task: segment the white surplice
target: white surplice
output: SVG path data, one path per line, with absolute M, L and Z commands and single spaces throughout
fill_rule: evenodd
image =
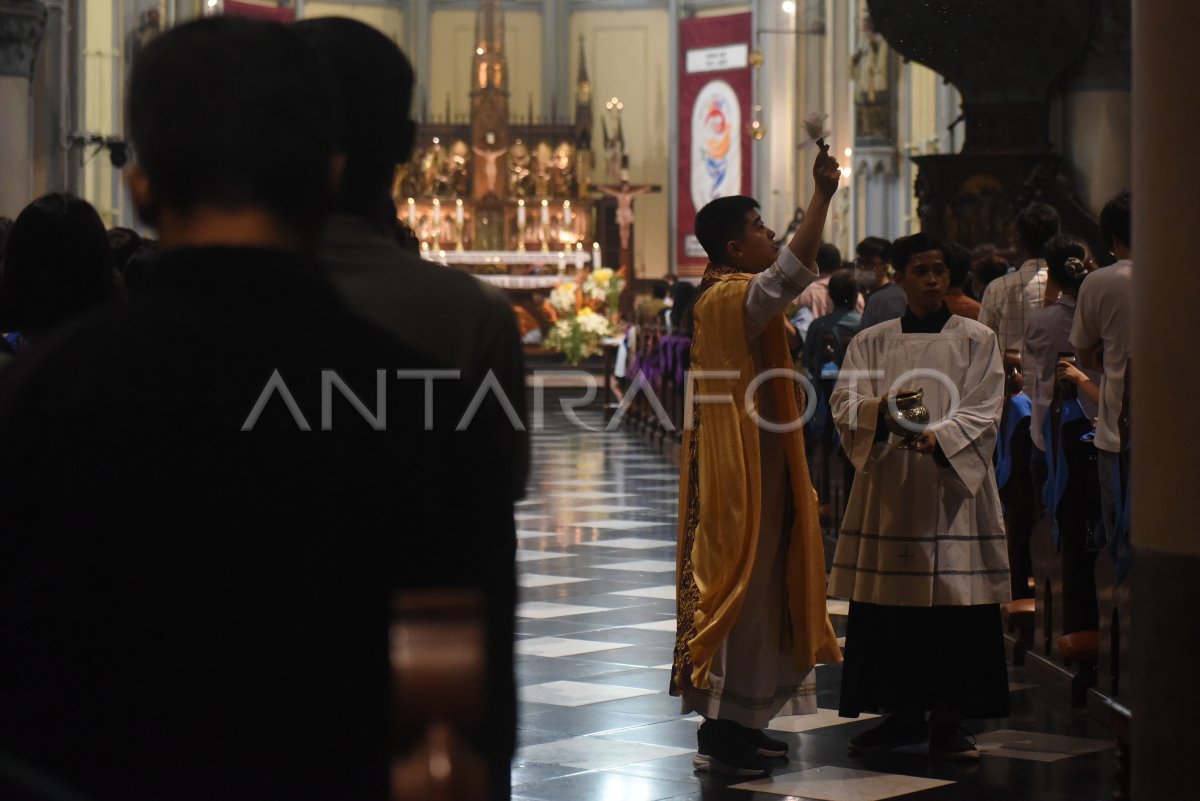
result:
M 842 526 L 830 580 L 830 595 L 862 602 L 901 606 L 1000 604 L 1011 600 L 1005 530 L 992 460 L 1002 408 L 1004 385 L 1002 364 L 995 333 L 979 322 L 952 315 L 940 333 L 903 333 L 899 318 L 860 332 L 851 343 L 829 403 L 845 449 L 857 472 Z M 895 448 L 898 438 L 893 434 L 887 442 L 876 442 L 880 397 L 890 390 L 922 389 L 931 424 L 950 467 L 939 466 L 934 456 Z

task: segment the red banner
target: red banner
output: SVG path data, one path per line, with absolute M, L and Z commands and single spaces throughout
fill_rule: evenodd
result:
M 224 15 L 246 17 L 286 24 L 293 22 L 295 18 L 295 11 L 294 4 L 284 6 L 274 2 L 264 3 L 257 3 L 248 1 L 225 0 L 223 10 Z
M 750 193 L 752 184 L 752 155 L 747 127 L 752 115 L 752 72 L 749 61 L 752 26 L 750 13 L 680 20 L 679 107 L 679 153 L 677 241 L 678 269 L 680 275 L 700 275 L 708 261 L 694 235 L 695 213 L 711 200 L 720 197 Z

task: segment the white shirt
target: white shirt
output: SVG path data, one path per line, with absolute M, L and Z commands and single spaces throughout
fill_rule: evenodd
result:
M 745 328 L 747 339 L 752 340 L 761 334 L 774 316 L 784 311 L 790 303 L 818 278 L 817 272 L 808 268 L 786 246 L 780 249 L 778 258 L 771 266 L 754 276 L 745 295 Z
M 1031 312 L 1025 328 L 1021 368 L 1025 379 L 1025 389 L 1032 402 L 1031 436 L 1035 446 L 1044 453 L 1047 449 L 1043 434 L 1043 424 L 1053 399 L 1058 353 L 1074 350 L 1069 341 L 1076 309 L 1076 299 L 1064 293 L 1054 304 Z M 1097 410 L 1081 392 L 1078 399 L 1089 418 L 1095 417 Z M 1089 371 L 1084 371 L 1092 381 L 1099 381 L 1099 376 Z
M 1095 271 L 1085 279 L 1078 294 L 1076 314 L 1070 340 L 1081 351 L 1093 348 L 1098 343 L 1103 342 L 1103 375 L 1101 380 L 1099 411 L 1095 445 L 1102 451 L 1118 453 L 1121 448 L 1118 420 L 1124 396 L 1125 372 L 1132 348 L 1132 297 L 1133 293 L 1132 260 L 1122 260 L 1110 266 Z
M 856 470 L 830 574 L 829 595 L 862 602 L 904 606 L 1000 604 L 1011 599 L 1005 528 L 992 460 L 1002 410 L 1004 377 L 994 333 L 975 321 L 952 315 L 940 333 L 903 333 L 901 320 L 887 321 L 860 332 L 851 342 L 829 405 L 843 445 Z M 875 440 L 880 398 L 890 389 L 922 388 L 932 430 L 950 466 L 940 466 L 934 456 L 896 448 L 893 434 L 886 443 Z
M 1024 262 L 1018 270 L 992 281 L 984 291 L 978 320 L 996 332 L 1001 352 L 1011 347 L 1020 350 L 1028 313 L 1043 306 L 1047 276 L 1047 265 L 1043 259 L 1031 259 Z

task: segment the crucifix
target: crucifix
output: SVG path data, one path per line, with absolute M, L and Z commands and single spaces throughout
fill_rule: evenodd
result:
M 616 185 L 599 185 L 592 188 L 604 195 L 616 198 L 617 202 L 616 218 L 620 239 L 620 267 L 624 269 L 628 280 L 632 285 L 632 254 L 630 250 L 630 236 L 635 218 L 633 209 L 634 199 L 643 194 L 661 192 L 661 186 L 647 184 L 635 185 L 630 183 L 628 169 L 621 169 L 621 183 Z

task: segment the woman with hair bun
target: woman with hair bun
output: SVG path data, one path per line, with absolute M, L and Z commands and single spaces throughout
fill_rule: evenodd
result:
M 1046 474 L 1045 461 L 1046 444 L 1043 433 L 1044 420 L 1052 401 L 1056 380 L 1069 380 L 1078 387 L 1080 402 L 1089 418 L 1094 418 L 1098 409 L 1098 374 L 1078 369 L 1069 359 L 1060 361 L 1059 354 L 1074 351 L 1070 338 L 1079 287 L 1096 264 L 1085 243 L 1072 235 L 1058 234 L 1045 244 L 1044 255 L 1047 265 L 1047 297 L 1058 297 L 1045 306 L 1032 312 L 1026 322 L 1021 365 L 1025 380 L 1025 388 L 1032 401 L 1031 435 L 1036 450 L 1033 457 L 1035 486 L 1039 487 Z

